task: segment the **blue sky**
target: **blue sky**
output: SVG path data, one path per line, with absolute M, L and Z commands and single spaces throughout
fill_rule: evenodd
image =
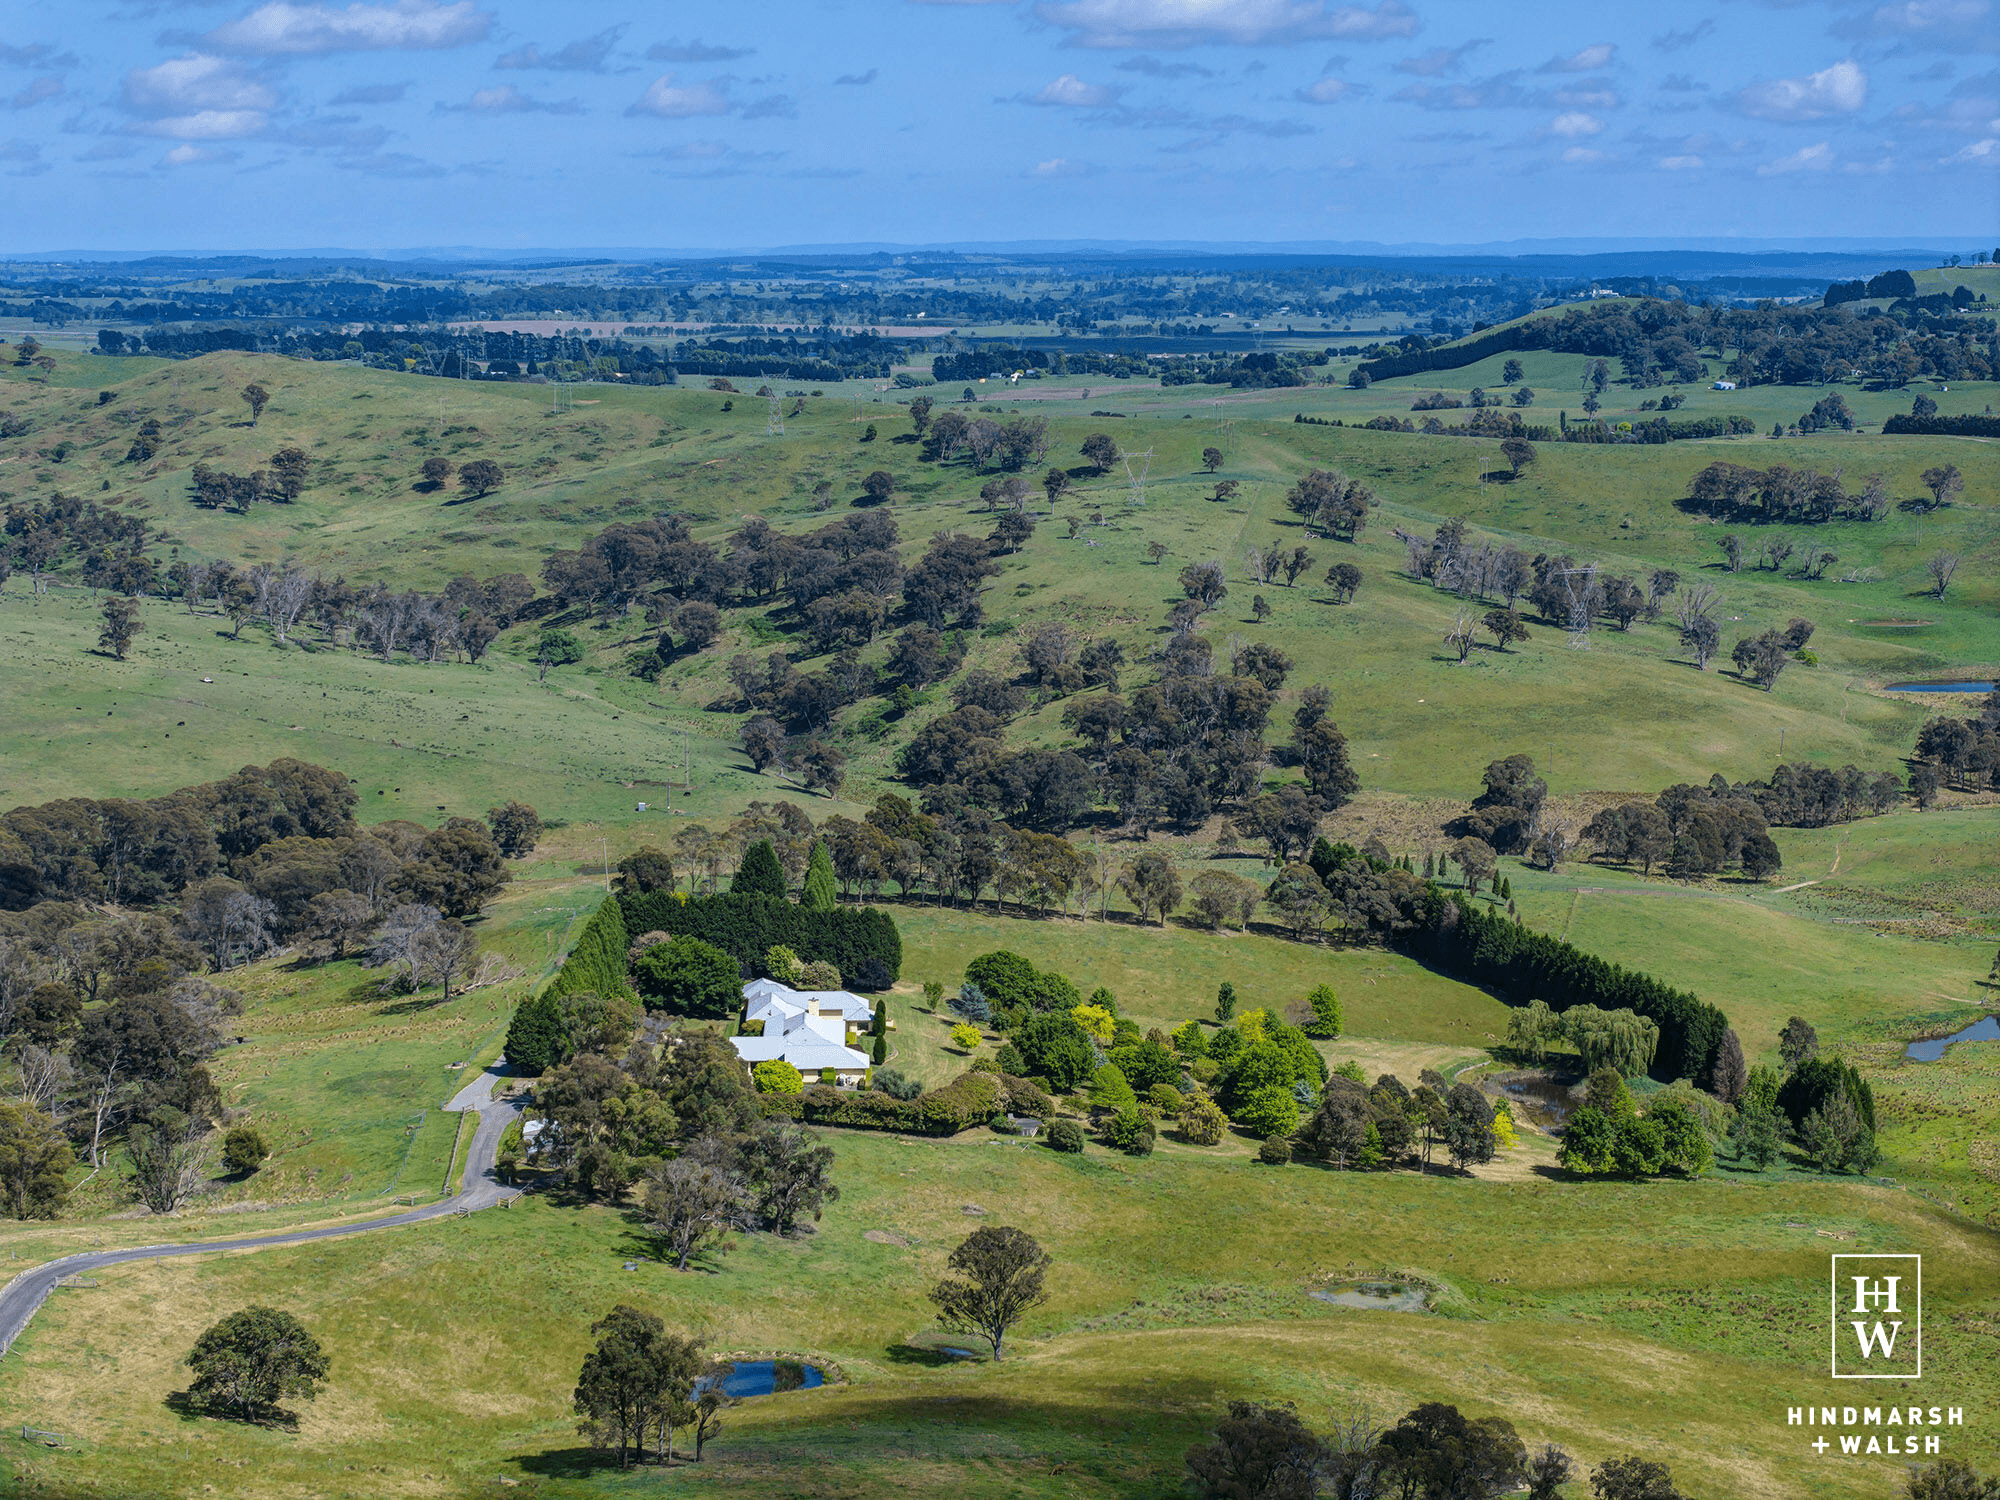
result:
M 30 5 L 16 0 L 0 28 L 0 170 L 16 179 L 0 249 L 491 246 L 733 247 L 816 242 L 1071 239 L 1483 241 L 1574 236 L 2000 237 L 2000 0 L 1468 4 L 1461 0 L 895 0 L 736 4 L 515 0 Z

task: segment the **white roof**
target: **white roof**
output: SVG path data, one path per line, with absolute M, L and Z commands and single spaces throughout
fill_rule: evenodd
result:
M 746 1019 L 765 1022 L 762 1036 L 731 1038 L 739 1058 L 747 1064 L 781 1058 L 808 1075 L 828 1066 L 847 1071 L 866 1070 L 870 1061 L 864 1053 L 844 1045 L 849 1021 L 866 1021 L 870 1013 L 866 1000 L 843 991 L 797 992 L 774 980 L 766 979 L 745 984 Z
M 776 980 L 767 978 L 752 981 L 742 986 L 746 1006 L 746 1019 L 754 1020 L 766 1017 L 773 1007 L 801 1010 L 835 1010 L 851 1023 L 864 1024 L 872 1018 L 872 1007 L 864 997 L 841 990 L 797 991 Z

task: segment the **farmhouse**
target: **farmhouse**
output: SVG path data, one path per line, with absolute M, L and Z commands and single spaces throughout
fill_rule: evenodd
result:
M 1728 380 L 1718 379 L 1712 383 L 1710 389 L 1718 391 L 1732 391 L 1738 388 L 1736 383 Z
M 796 991 L 774 980 L 762 979 L 744 985 L 744 1022 L 762 1022 L 762 1035 L 731 1038 L 740 1060 L 750 1069 L 763 1060 L 784 1059 L 810 1080 L 831 1068 L 840 1087 L 858 1087 L 864 1082 L 870 1062 L 866 1054 L 846 1044 L 850 1030 L 867 1026 L 873 1014 L 865 998 L 843 991 Z

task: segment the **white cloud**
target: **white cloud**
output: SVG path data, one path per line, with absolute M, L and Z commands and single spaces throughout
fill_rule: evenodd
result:
M 1578 73 L 1599 71 L 1610 64 L 1617 50 L 1616 43 L 1598 43 L 1586 47 L 1567 57 L 1556 57 L 1543 64 L 1538 71 L 1545 73 Z
M 1567 163 L 1581 165 L 1592 164 L 1610 159 L 1606 153 L 1592 149 L 1580 147 L 1571 147 L 1564 151 L 1561 159 Z
M 580 112 L 581 107 L 576 100 L 542 101 L 527 95 L 510 84 L 476 90 L 466 104 L 443 107 L 450 109 L 481 114 L 527 113 L 537 112 L 571 114 Z
M 1559 115 L 1552 120 L 1548 128 L 1549 132 L 1555 136 L 1573 139 L 1598 134 L 1604 129 L 1604 122 L 1592 115 L 1581 112 L 1571 112 Z
M 260 56 L 326 53 L 353 50 L 424 50 L 454 47 L 484 40 L 490 30 L 491 16 L 477 11 L 472 0 L 437 5 L 426 0 L 402 0 L 392 5 L 352 4 L 343 9 L 314 4 L 293 4 L 286 0 L 270 0 L 236 20 L 216 28 L 203 38 L 203 44 L 216 50 Z
M 1096 175 L 1101 169 L 1092 164 L 1058 157 L 1039 162 L 1024 175 L 1043 180 L 1080 178 Z
M 1674 171 L 1689 171 L 1702 169 L 1707 164 L 1700 155 L 1683 154 L 1659 158 L 1658 164 L 1663 170 Z
M 1323 78 L 1299 90 L 1297 96 L 1301 101 L 1317 104 L 1330 104 L 1338 102 L 1350 94 L 1352 86 L 1345 81 L 1337 78 Z
M 1086 83 L 1074 74 L 1065 73 L 1051 82 L 1026 101 L 1040 105 L 1071 107 L 1104 107 L 1115 101 L 1118 92 L 1106 86 Z
M 1806 147 L 1770 163 L 1757 167 L 1758 176 L 1781 175 L 1803 171 L 1827 171 L 1834 165 L 1834 156 L 1830 144 L 1824 141 Z
M 1835 27 L 1836 34 L 1847 36 L 1948 36 L 1954 40 L 1962 40 L 1979 27 L 1990 9 L 1989 0 L 1900 0 L 1896 3 L 1881 5 L 1865 17 L 1852 18 Z
M 1762 118 L 1785 121 L 1810 120 L 1859 110 L 1866 102 L 1868 82 L 1865 72 L 1849 59 L 1803 77 L 1774 79 L 1745 87 L 1737 98 L 1743 112 Z
M 1378 40 L 1415 35 L 1421 23 L 1403 0 L 1382 0 L 1374 7 L 1357 4 L 1330 7 L 1322 0 L 1042 0 L 1035 8 L 1039 18 L 1071 33 L 1070 40 L 1077 45 L 1106 48 L 1178 48 L 1205 42 L 1251 45 L 1312 39 Z
M 125 77 L 122 91 L 125 107 L 138 113 L 163 114 L 195 108 L 246 110 L 267 110 L 276 104 L 276 95 L 265 84 L 243 73 L 236 64 L 217 57 L 196 53 L 168 60 L 151 68 L 131 70 Z
M 670 72 L 655 80 L 636 103 L 627 112 L 631 114 L 647 114 L 674 119 L 728 114 L 732 107 L 725 93 L 713 83 L 706 82 L 684 86 L 676 85 Z
M 212 163 L 224 163 L 237 159 L 238 153 L 231 151 L 222 151 L 183 144 L 166 151 L 159 164 L 171 167 Z
M 122 103 L 128 111 L 143 118 L 127 127 L 132 133 L 186 140 L 236 139 L 257 135 L 265 129 L 278 97 L 265 83 L 244 73 L 234 62 L 198 53 L 172 59 L 151 68 L 130 70 L 122 83 Z
M 1988 137 L 1968 144 L 1948 157 L 1942 158 L 1943 164 L 1951 165 L 2000 166 L 2000 137 Z
M 263 133 L 269 122 L 269 116 L 263 111 L 204 110 L 184 115 L 170 116 L 139 122 L 127 127 L 131 133 L 184 140 L 216 140 L 248 138 Z

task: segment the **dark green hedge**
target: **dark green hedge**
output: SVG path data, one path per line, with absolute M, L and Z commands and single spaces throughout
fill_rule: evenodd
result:
M 969 1072 L 937 1091 L 903 1102 L 879 1091 L 841 1089 L 810 1084 L 801 1094 L 762 1094 L 757 1097 L 765 1117 L 790 1119 L 812 1124 L 945 1137 L 988 1122 L 1002 1106 L 1001 1081 L 993 1074 Z
M 1626 970 L 1553 937 L 1526 929 L 1498 912 L 1483 911 L 1463 897 L 1435 904 L 1429 924 L 1408 945 L 1440 967 L 1479 985 L 1503 992 L 1509 1004 L 1524 1005 L 1539 998 L 1557 1013 L 1585 1003 L 1608 1009 L 1627 1008 L 1656 1022 L 1661 1032 L 1651 1074 L 1666 1083 L 1686 1076 L 1702 1087 L 1711 1085 L 1714 1059 L 1728 1025 L 1722 1012 L 1688 992 L 1671 989 L 1643 973 Z
M 588 921 L 546 992 L 552 996 L 588 992 L 609 996 L 629 996 L 626 953 L 630 942 L 619 899 L 607 896 Z
M 1993 437 L 2000 436 L 2000 417 L 1975 414 L 1923 418 L 1907 414 L 1897 414 L 1884 421 L 1883 434 L 1946 435 Z
M 543 988 L 521 1003 L 510 1023 L 503 1052 L 508 1061 L 523 1072 L 541 1073 L 567 1059 L 569 1044 L 559 1001 L 566 995 L 592 993 L 609 998 L 632 998 L 626 963 L 627 935 L 618 901 L 608 896 L 589 918 L 556 975 Z
M 674 936 L 692 935 L 725 950 L 757 975 L 767 975 L 763 958 L 773 945 L 789 946 L 805 962 L 832 962 L 850 988 L 865 982 L 864 970 L 871 958 L 882 964 L 892 981 L 900 972 L 903 943 L 889 913 L 874 907 L 844 907 L 829 911 L 810 910 L 779 898 L 725 894 L 683 901 L 669 892 L 659 891 L 620 898 L 626 932 L 664 931 Z

